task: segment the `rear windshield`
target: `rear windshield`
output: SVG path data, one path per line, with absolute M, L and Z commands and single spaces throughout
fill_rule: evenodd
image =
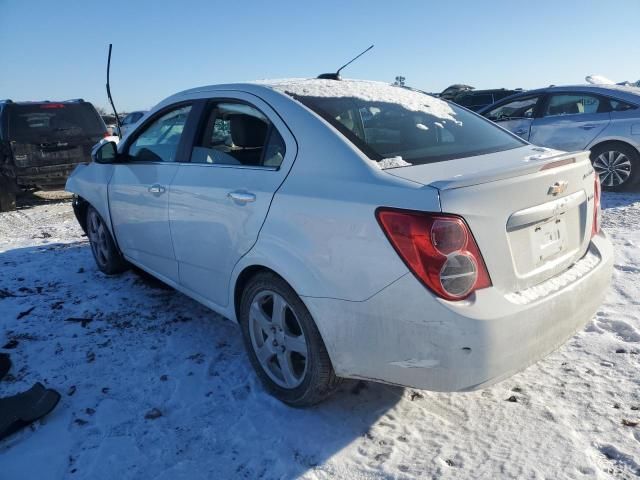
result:
M 393 86 L 368 82 L 313 80 L 287 85 L 274 85 L 274 88 L 292 96 L 329 122 L 371 159 L 379 162 L 400 157 L 404 161 L 393 165 L 423 164 L 496 152 L 521 147 L 524 142 L 507 133 L 490 122 L 455 105 L 444 102 L 421 92 Z
M 8 129 L 9 139 L 15 141 L 35 141 L 40 142 L 44 140 L 54 138 L 58 139 L 76 136 L 88 136 L 99 137 L 103 135 L 106 129 L 102 121 L 93 106 L 88 103 L 52 103 L 21 105 L 11 105 L 8 109 Z

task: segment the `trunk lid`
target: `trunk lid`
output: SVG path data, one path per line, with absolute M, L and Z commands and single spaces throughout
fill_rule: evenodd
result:
M 442 212 L 461 215 L 467 222 L 477 242 L 486 264 L 494 286 L 505 293 L 520 291 L 544 281 L 566 270 L 586 253 L 590 241 L 593 216 L 594 172 L 587 152 L 564 153 L 528 146 L 521 148 L 486 155 L 430 164 L 386 170 L 393 175 L 437 188 L 439 192 Z

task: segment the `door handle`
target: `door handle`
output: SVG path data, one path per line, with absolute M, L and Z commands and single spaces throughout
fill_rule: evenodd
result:
M 523 135 L 527 133 L 529 131 L 525 129 L 520 129 L 513 132 L 517 135 Z
M 227 194 L 227 197 L 239 203 L 244 203 L 244 204 L 256 201 L 256 195 L 252 193 L 243 191 L 232 191 Z
M 166 192 L 166 188 L 165 187 L 158 184 L 154 184 L 148 188 L 148 191 L 153 194 L 159 195 L 162 194 Z
M 587 125 L 583 125 L 579 128 L 581 128 L 585 130 L 589 130 L 597 127 L 595 126 L 597 125 L 588 124 Z

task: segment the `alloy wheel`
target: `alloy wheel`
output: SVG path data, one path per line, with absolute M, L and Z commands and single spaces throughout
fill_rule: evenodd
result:
M 602 153 L 595 158 L 593 165 L 600 178 L 602 185 L 608 187 L 616 187 L 625 183 L 629 178 L 631 174 L 631 160 L 622 152 L 611 150 Z
M 92 250 L 96 259 L 100 265 L 106 265 L 108 261 L 109 250 L 107 237 L 108 233 L 105 225 L 96 211 L 92 210 L 89 215 L 87 230 Z
M 252 346 L 259 363 L 265 372 L 278 386 L 288 389 L 296 388 L 303 382 L 308 368 L 308 353 L 307 342 L 300 323 L 293 310 L 283 297 L 272 291 L 262 291 L 255 296 L 251 304 L 249 315 L 249 330 Z

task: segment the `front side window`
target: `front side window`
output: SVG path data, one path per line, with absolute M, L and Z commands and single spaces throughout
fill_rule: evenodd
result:
M 540 98 L 539 96 L 532 96 L 534 97 L 521 98 L 508 102 L 491 110 L 484 115 L 492 121 L 500 121 L 518 119 L 524 119 L 533 118 L 534 112 L 537 104 Z
M 599 97 L 581 94 L 557 94 L 551 96 L 545 111 L 544 117 L 551 116 L 588 114 L 601 113 L 607 111 L 604 104 Z
M 520 147 L 523 143 L 484 119 L 454 104 L 447 103 L 423 93 L 398 87 L 356 82 L 333 83 L 327 84 L 336 92 L 331 96 L 329 89 L 317 88 L 318 95 L 311 95 L 316 89 L 314 83 L 309 87 L 294 84 L 290 87 L 281 87 L 284 91 L 324 118 L 371 159 L 379 162 L 386 159 L 398 157 L 410 164 L 423 164 L 490 153 Z
M 265 115 L 254 107 L 243 103 L 229 102 L 221 102 L 211 106 L 201 135 L 193 149 L 191 163 L 262 167 L 279 167 L 285 157 L 285 144 L 281 136 Z
M 180 107 L 162 115 L 145 128 L 144 130 L 129 147 L 129 158 L 134 161 L 159 162 L 171 162 L 176 161 L 176 155 L 180 141 L 191 107 L 191 105 Z

